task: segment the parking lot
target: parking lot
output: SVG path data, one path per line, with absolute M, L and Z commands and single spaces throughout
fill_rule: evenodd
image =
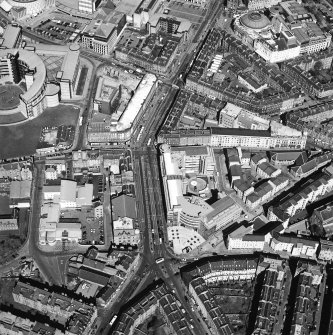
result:
M 206 9 L 200 6 L 193 4 L 175 1 L 170 1 L 172 2 L 168 3 L 167 10 L 169 12 L 164 14 L 169 14 L 170 16 L 174 16 L 189 20 L 191 22 L 194 24 L 197 24 L 202 22 L 206 12 Z
M 61 219 L 69 219 L 76 220 L 73 222 L 80 222 L 81 224 L 82 236 L 82 240 L 80 244 L 87 245 L 104 244 L 104 221 L 103 217 L 98 218 L 94 218 L 94 210 L 89 208 L 83 208 L 80 210 L 74 210 L 66 211 L 61 214 Z
M 77 21 L 64 21 L 57 19 L 49 19 L 40 22 L 37 26 L 30 29 L 36 32 L 37 34 L 44 35 L 44 37 L 50 38 L 52 40 L 56 40 L 64 42 L 73 42 L 77 39 L 82 28 L 82 24 Z

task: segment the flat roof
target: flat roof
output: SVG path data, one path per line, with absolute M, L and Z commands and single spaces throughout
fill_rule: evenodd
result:
M 131 127 L 137 115 L 148 96 L 152 88 L 157 81 L 157 77 L 152 74 L 146 74 L 141 81 L 134 95 L 128 104 L 125 110 L 121 116 L 118 122 L 117 127 L 117 131 L 122 131 Z
M 62 80 L 67 80 L 73 81 L 80 53 L 80 50 L 74 50 L 68 49 L 68 51 L 65 56 L 65 58 L 63 62 L 61 67 L 61 71 L 63 71 Z
M 237 128 L 230 128 L 212 127 L 211 130 L 212 135 L 216 135 L 235 136 L 244 136 L 263 137 L 271 137 L 271 132 L 268 130 L 256 130 Z
M 75 181 L 69 180 L 61 180 L 61 186 L 60 190 L 61 196 L 61 200 L 66 201 L 75 202 L 76 200 L 76 188 L 77 184 Z
M 21 27 L 17 26 L 8 25 L 5 30 L 2 37 L 3 37 L 4 41 L 2 45 L 8 48 L 13 48 L 15 47 L 18 40 L 19 35 L 21 32 Z

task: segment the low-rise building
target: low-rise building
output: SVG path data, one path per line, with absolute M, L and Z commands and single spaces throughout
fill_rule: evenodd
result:
M 296 177 L 300 178 L 304 178 L 308 176 L 316 171 L 322 167 L 329 164 L 332 160 L 333 155 L 332 153 L 329 153 L 318 156 L 316 156 L 311 159 L 305 161 L 305 162 L 300 165 L 296 165 L 291 167 L 290 169 L 290 173 Z M 297 164 L 297 159 L 296 162 Z
M 300 151 L 291 151 L 289 152 L 277 152 L 271 154 L 270 161 L 274 166 L 279 166 L 283 165 L 288 166 L 293 165 L 302 152 Z
M 281 174 L 282 171 L 280 169 L 273 166 L 267 162 L 264 162 L 257 165 L 256 173 L 260 178 L 265 179 L 272 178 L 276 177 Z
M 2 218 L 0 214 L 0 231 L 7 231 L 18 230 L 18 222 L 17 218 Z
M 266 242 L 265 240 L 265 236 L 263 235 L 251 234 L 246 234 L 244 235 L 242 231 L 237 230 L 232 233 L 228 235 L 228 250 L 241 249 L 258 250 L 262 251 L 264 248 Z

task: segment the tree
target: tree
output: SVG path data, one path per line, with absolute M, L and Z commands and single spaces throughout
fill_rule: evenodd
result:
M 317 61 L 314 65 L 313 67 L 314 71 L 318 73 L 319 72 L 323 69 L 323 65 L 321 61 Z

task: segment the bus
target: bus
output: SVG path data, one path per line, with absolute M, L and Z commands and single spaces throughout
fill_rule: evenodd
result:
M 157 258 L 155 261 L 157 265 L 158 264 L 164 262 L 164 258 L 162 257 L 161 258 Z
M 114 315 L 111 320 L 109 324 L 111 327 L 113 325 L 116 320 L 118 316 L 116 315 Z

